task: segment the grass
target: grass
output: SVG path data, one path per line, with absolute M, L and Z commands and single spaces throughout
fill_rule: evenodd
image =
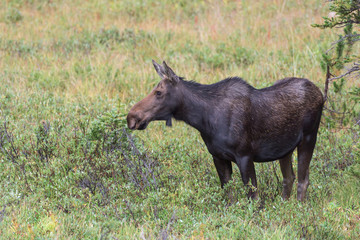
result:
M 240 76 L 258 88 L 268 86 L 278 79 L 289 76 L 307 77 L 323 89 L 325 75 L 321 69 L 321 54 L 337 36 L 332 32 L 311 28 L 310 23 L 321 22 L 321 17 L 327 14 L 327 5 L 322 1 L 198 1 L 71 1 L 16 0 L 0 2 L 0 236 L 4 239 L 35 239 L 50 238 L 73 239 L 120 239 L 139 238 L 184 239 L 357 239 L 360 234 L 360 166 L 359 125 L 355 124 L 356 116 L 350 116 L 346 127 L 338 127 L 342 116 L 325 110 L 310 171 L 310 185 L 306 203 L 298 203 L 294 189 L 291 199 L 285 202 L 280 198 L 282 187 L 279 163 L 256 164 L 260 195 L 260 201 L 248 202 L 239 172 L 235 171 L 233 181 L 222 190 L 209 153 L 196 130 L 180 122 L 175 122 L 173 128 L 166 128 L 163 122 L 152 122 L 146 131 L 129 133 L 126 129 L 125 116 L 132 105 L 146 95 L 159 80 L 150 60 L 166 60 L 179 75 L 203 83 L 212 83 L 229 76 Z M 348 79 L 340 91 L 330 87 L 331 107 L 341 109 L 344 105 L 358 112 L 358 107 L 347 91 L 358 84 L 357 79 Z

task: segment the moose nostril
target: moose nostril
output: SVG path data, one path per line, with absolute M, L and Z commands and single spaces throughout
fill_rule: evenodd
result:
M 135 130 L 136 124 L 136 116 L 135 118 L 134 114 L 129 113 L 127 117 L 127 122 L 128 128 L 133 130 L 134 128 Z

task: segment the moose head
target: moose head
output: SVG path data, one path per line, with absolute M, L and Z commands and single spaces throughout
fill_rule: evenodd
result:
M 144 130 L 148 125 L 151 121 L 158 120 L 165 120 L 167 126 L 172 126 L 172 119 L 173 113 L 177 106 L 177 85 L 181 78 L 177 76 L 171 68 L 167 65 L 165 61 L 161 65 L 152 60 L 154 67 L 161 79 L 157 86 L 142 100 L 133 106 L 128 114 L 127 119 L 128 127 L 133 130 Z

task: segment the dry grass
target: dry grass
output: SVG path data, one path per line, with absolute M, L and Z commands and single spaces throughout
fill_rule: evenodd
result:
M 169 41 L 155 39 L 139 50 L 147 52 L 145 56 L 139 56 L 139 51 L 131 52 L 131 49 L 122 49 L 117 46 L 110 51 L 95 50 L 84 56 L 71 56 L 64 64 L 64 59 L 56 60 L 58 53 L 49 49 L 43 50 L 47 57 L 39 58 L 25 59 L 10 55 L 7 64 L 14 64 L 26 67 L 23 71 L 32 67 L 46 70 L 50 66 L 55 70 L 61 69 L 66 70 L 72 67 L 75 61 L 79 58 L 92 64 L 110 65 L 116 68 L 131 72 L 135 69 L 139 69 L 144 72 L 137 77 L 147 76 L 153 72 L 152 67 L 148 63 L 149 56 L 158 60 L 168 60 L 179 73 L 190 78 L 196 76 L 198 81 L 204 82 L 215 81 L 219 78 L 231 75 L 240 75 L 252 82 L 270 82 L 284 76 L 295 75 L 304 76 L 317 82 L 323 83 L 319 76 L 323 75 L 318 66 L 318 62 L 316 58 L 321 47 L 326 45 L 318 40 L 325 35 L 320 30 L 311 28 L 309 24 L 321 21 L 325 8 L 315 1 L 257 1 L 253 3 L 234 1 L 199 1 L 197 5 L 203 10 L 187 15 L 176 3 L 171 7 L 165 7 L 150 1 L 143 9 L 148 12 L 138 20 L 125 11 L 132 6 L 130 1 L 124 1 L 120 3 L 109 1 L 94 2 L 76 1 L 65 1 L 61 3 L 42 3 L 40 10 L 37 4 L 25 4 L 19 8 L 24 19 L 14 25 L 1 23 L 1 32 L 6 33 L 6 39 L 21 40 L 28 42 L 40 42 L 45 46 L 51 46 L 54 42 L 68 39 L 86 32 L 97 32 L 113 26 L 121 31 L 125 29 L 133 29 L 135 33 L 141 31 L 149 32 L 160 38 L 166 33 L 170 32 L 175 36 Z M 194 47 L 206 45 L 215 48 L 219 42 L 244 47 L 256 53 L 257 57 L 255 64 L 244 68 L 234 67 L 222 69 L 197 69 L 193 59 L 184 59 L 180 48 L 175 60 L 166 55 L 166 48 L 178 48 L 173 45 L 182 46 L 188 41 L 195 43 Z M 289 51 L 293 51 L 294 55 L 290 66 L 284 66 L 282 56 L 276 55 L 280 51 L 285 55 L 289 55 Z M 6 3 L 0 15 L 5 15 L 6 6 L 17 4 Z

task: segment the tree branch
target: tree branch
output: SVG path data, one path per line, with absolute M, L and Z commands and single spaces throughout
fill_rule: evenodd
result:
M 328 54 L 336 45 L 337 44 L 340 42 L 341 42 L 349 38 L 354 38 L 354 37 L 357 39 L 352 39 L 353 42 L 360 41 L 360 34 L 349 34 L 344 36 L 343 36 L 338 40 L 332 43 L 331 46 L 325 53 Z
M 343 74 L 335 77 L 329 78 L 329 81 L 331 81 L 345 77 L 345 76 L 349 75 L 354 72 L 360 71 L 360 63 L 357 63 L 355 62 L 353 67 L 349 69 L 346 70 L 348 71 Z

